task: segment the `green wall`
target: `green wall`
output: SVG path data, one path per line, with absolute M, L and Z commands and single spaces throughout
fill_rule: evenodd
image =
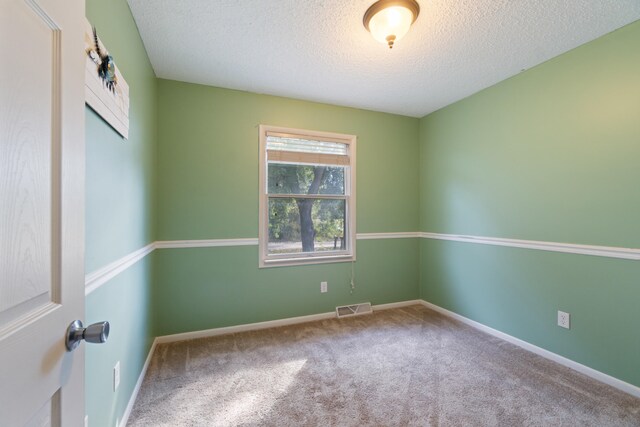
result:
M 115 58 L 131 88 L 131 137 L 125 141 L 88 108 L 86 114 L 87 163 L 86 270 L 90 273 L 156 240 L 257 238 L 258 232 L 258 124 L 357 134 L 357 233 L 421 231 L 640 248 L 640 234 L 634 220 L 640 217 L 639 167 L 640 141 L 640 22 L 630 25 L 419 120 L 394 115 L 156 79 L 125 0 L 107 2 L 87 1 L 87 15 Z M 107 344 L 87 347 L 86 372 L 87 412 L 91 426 L 111 426 L 122 417 L 154 336 L 292 317 L 330 311 L 338 305 L 366 301 L 378 304 L 421 298 L 633 384 L 640 385 L 640 314 L 636 302 L 640 300 L 640 267 L 633 261 L 423 239 L 358 240 L 354 293 L 350 294 L 351 263 L 258 269 L 257 246 L 157 250 L 87 296 L 86 321 L 110 320 L 113 332 Z M 568 331 L 555 326 L 557 309 L 572 313 L 572 329 Z M 112 392 L 112 368 L 118 360 L 121 364 L 121 386 Z M 329 293 L 319 293 L 319 281 L 329 281 Z
M 420 230 L 430 232 L 639 248 L 640 184 L 640 22 L 636 22 L 421 119 L 420 124 Z M 636 385 L 640 385 L 640 311 L 636 305 L 640 298 L 640 265 L 633 261 L 442 241 L 421 241 L 420 292 L 424 299 L 509 334 Z M 573 318 L 571 331 L 556 327 L 556 310 L 569 311 Z
M 337 305 L 368 301 L 377 304 L 418 299 L 418 239 L 394 239 L 383 241 L 364 240 L 357 243 L 358 259 L 355 265 L 356 290 L 350 295 L 351 263 L 258 269 L 258 246 L 173 249 L 164 249 L 157 252 L 156 272 L 158 289 L 154 290 L 157 335 L 163 335 L 286 318 L 333 311 Z M 328 293 L 320 294 L 320 281 L 328 281 Z
M 264 124 L 351 134 L 357 135 L 357 233 L 416 231 L 418 224 L 418 120 L 413 118 L 164 80 L 159 80 L 159 129 L 157 234 L 159 240 L 212 239 L 258 237 L 258 124 Z M 348 291 L 352 264 L 344 263 L 323 265 L 258 269 L 258 247 L 159 250 L 154 304 L 156 315 L 156 333 L 160 335 L 332 311 L 337 305 L 367 301 L 378 304 L 414 299 L 418 297 L 418 243 L 415 239 L 357 241 L 356 289 L 352 296 Z M 329 293 L 320 294 L 320 281 L 329 281 Z
M 263 124 L 357 135 L 357 233 L 415 231 L 418 225 L 418 204 L 416 198 L 418 186 L 418 120 L 413 118 L 250 93 L 159 79 L 159 122 L 158 195 L 158 239 L 166 240 L 258 237 L 258 125 Z
M 153 241 L 153 212 L 156 124 L 156 80 L 127 4 L 125 0 L 109 1 L 87 0 L 86 5 L 87 18 L 97 28 L 98 34 L 109 50 L 130 87 L 130 120 L 129 139 L 125 140 L 87 106 L 86 112 L 86 251 L 85 268 L 89 274 Z M 111 322 L 111 334 L 107 343 L 100 345 L 86 345 L 86 409 L 91 427 L 112 427 L 123 414 L 153 339 L 150 305 L 151 297 L 152 257 L 146 257 L 86 297 L 85 323 L 106 320 Z M 118 360 L 121 366 L 121 383 L 117 392 L 113 392 L 113 368 Z

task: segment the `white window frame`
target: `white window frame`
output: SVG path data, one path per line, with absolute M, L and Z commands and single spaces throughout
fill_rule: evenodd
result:
M 270 267 L 345 262 L 355 261 L 356 257 L 356 146 L 357 137 L 353 135 L 290 128 L 266 125 L 259 125 L 259 264 L 260 268 Z M 324 140 L 346 144 L 348 148 L 349 164 L 346 168 L 345 178 L 346 214 L 347 225 L 345 223 L 347 241 L 345 250 L 340 250 L 339 254 L 335 252 L 322 252 L 273 255 L 268 254 L 269 223 L 268 212 L 267 175 L 267 137 L 269 133 L 285 134 L 301 138 L 306 138 L 314 140 Z

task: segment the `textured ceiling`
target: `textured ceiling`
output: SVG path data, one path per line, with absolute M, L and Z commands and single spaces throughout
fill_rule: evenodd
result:
M 163 78 L 419 117 L 434 111 L 640 18 L 640 0 L 419 0 L 421 13 L 408 34 L 391 50 L 374 40 L 362 25 L 363 14 L 373 0 L 128 0 L 156 75 Z

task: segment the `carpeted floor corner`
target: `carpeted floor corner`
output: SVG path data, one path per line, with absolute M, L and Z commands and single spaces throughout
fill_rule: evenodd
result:
M 499 426 L 640 426 L 640 400 L 555 363 L 420 306 L 411 306 L 352 318 L 327 320 L 297 325 L 161 345 L 157 347 L 127 426 Z

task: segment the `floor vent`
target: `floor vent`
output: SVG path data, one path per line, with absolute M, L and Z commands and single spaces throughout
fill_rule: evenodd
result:
M 363 303 L 359 304 L 343 306 L 336 307 L 337 318 L 354 316 L 373 313 L 371 303 Z

